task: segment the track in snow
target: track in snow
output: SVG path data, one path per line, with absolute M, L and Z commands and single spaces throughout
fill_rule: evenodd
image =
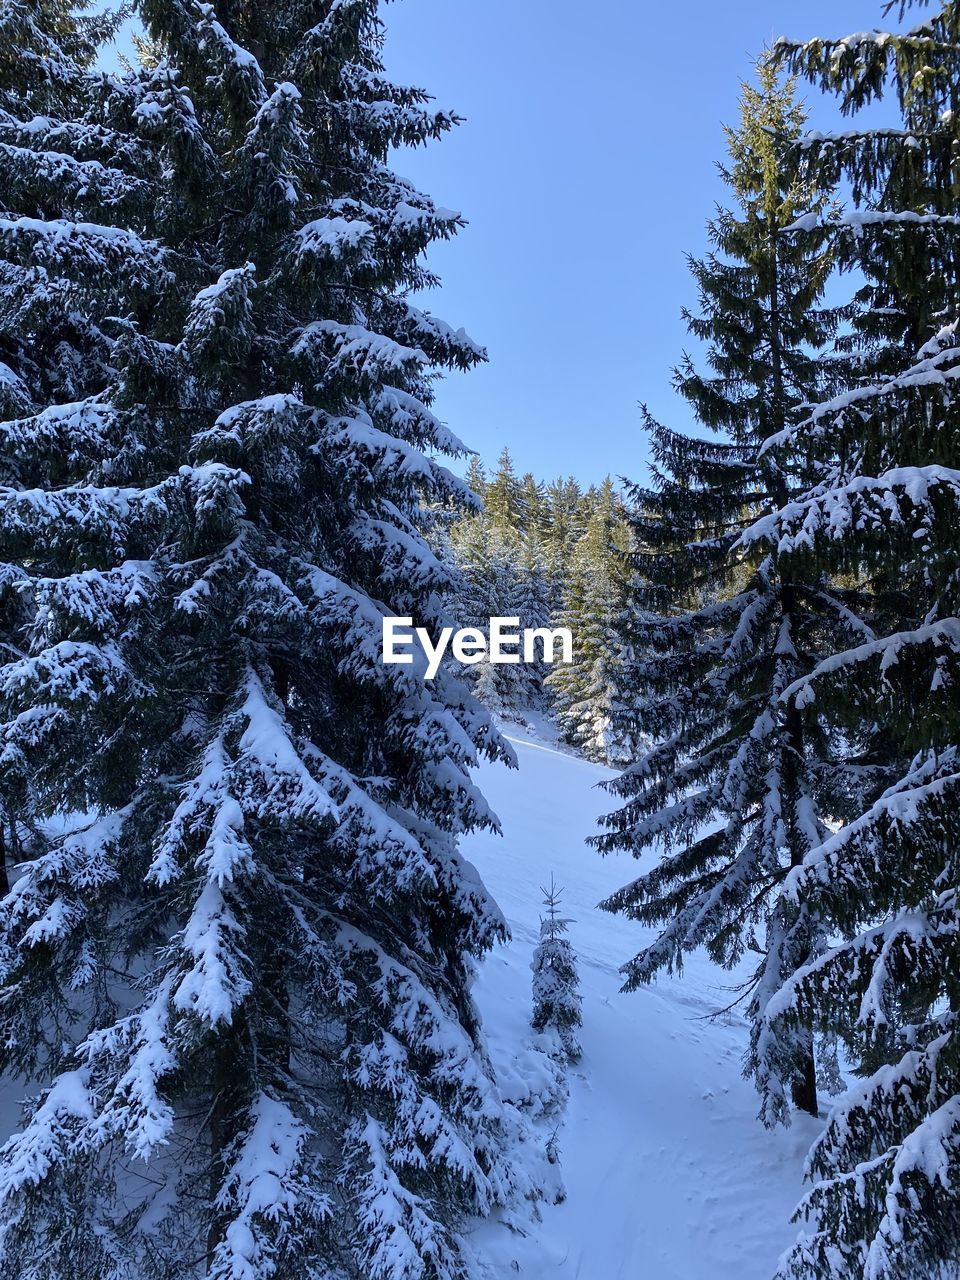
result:
M 769 1133 L 756 1121 L 757 1095 L 740 1074 L 747 1027 L 738 1015 L 708 1016 L 731 1002 L 734 979 L 700 954 L 690 957 L 682 978 L 665 978 L 638 993 L 620 995 L 618 967 L 639 948 L 646 933 L 640 926 L 596 909 L 597 902 L 637 873 L 639 864 L 630 858 L 603 859 L 583 843 L 612 799 L 596 787 L 610 771 L 520 736 L 511 728 L 520 770 L 486 765 L 480 783 L 503 824 L 503 838 L 483 832 L 463 844 L 510 923 L 513 940 L 485 961 L 475 990 L 494 1060 L 504 1072 L 514 1069 L 518 1048 L 529 1033 L 530 961 L 537 935 L 543 886 L 553 873 L 564 890 L 564 913 L 573 919 L 570 935 L 579 957 L 584 1011 L 583 1060 L 570 1074 L 570 1100 L 559 1139 L 567 1199 L 563 1205 L 543 1207 L 543 1221 L 526 1238 L 498 1223 L 483 1223 L 472 1235 L 480 1275 L 501 1280 L 516 1273 L 533 1280 L 767 1280 L 795 1233 L 789 1218 L 800 1195 L 803 1158 L 817 1128 L 803 1116 L 788 1130 Z

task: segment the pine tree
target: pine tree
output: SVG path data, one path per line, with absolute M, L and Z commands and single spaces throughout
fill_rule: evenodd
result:
M 23 487 L 56 482 L 65 474 L 65 454 L 102 454 L 102 422 L 96 406 L 86 408 L 84 398 L 102 389 L 110 347 L 104 320 L 131 305 L 138 270 L 146 271 L 149 251 L 132 236 L 122 244 L 103 223 L 117 206 L 130 208 L 142 184 L 131 168 L 148 173 L 153 164 L 146 150 L 112 133 L 89 77 L 98 46 L 113 30 L 113 18 L 83 15 L 81 5 L 8 3 L 0 7 L 0 164 L 4 176 L 0 210 L 0 421 L 6 422 L 0 484 Z M 9 888 L 8 864 L 38 842 L 29 782 L 13 749 L 3 759 L 6 782 L 0 815 L 0 895 Z M 12 563 L 0 564 L 0 635 L 8 653 L 29 622 L 22 567 Z M 31 440 L 29 461 L 19 446 Z
M 451 533 L 451 542 L 458 578 L 456 593 L 451 605 L 456 626 L 472 628 L 487 634 L 491 618 L 512 616 L 520 541 L 517 537 L 507 538 L 492 527 L 488 511 L 456 521 Z M 490 710 L 499 715 L 515 713 L 525 703 L 522 668 L 492 664 L 485 658 L 468 669 L 476 696 Z
M 470 459 L 465 476 L 466 483 L 472 492 L 483 502 L 486 495 L 487 479 L 483 465 L 479 457 L 474 454 Z
M 532 535 L 536 538 L 541 538 L 546 534 L 548 527 L 547 495 L 545 482 L 537 480 L 532 473 L 528 472 L 521 479 L 521 505 L 524 533 L 528 536 Z
M 562 609 L 575 544 L 585 531 L 585 523 L 582 510 L 583 502 L 583 492 L 578 482 L 572 476 L 552 482 L 546 489 L 546 515 L 547 527 L 545 535 L 548 568 L 551 578 L 551 607 L 556 611 Z
M 463 576 L 455 605 L 459 625 L 487 629 L 490 616 L 503 614 L 508 585 L 502 578 L 496 566 L 489 522 L 484 512 L 456 521 L 451 530 L 451 544 L 455 560 Z
M 879 739 L 898 772 L 843 827 L 817 845 L 790 879 L 790 896 L 816 910 L 837 943 L 793 976 L 767 1007 L 771 1037 L 817 1026 L 840 1032 L 862 1078 L 836 1106 L 808 1162 L 814 1185 L 800 1209 L 807 1227 L 782 1265 L 782 1276 L 839 1280 L 954 1276 L 960 1261 L 960 916 L 957 903 L 960 734 L 960 571 L 956 535 L 960 506 L 960 431 L 952 386 L 960 368 L 960 227 L 955 160 L 960 144 L 960 7 L 944 3 L 911 31 L 780 46 L 778 57 L 840 97 L 844 111 L 857 111 L 887 91 L 897 94 L 903 114 L 902 129 L 855 129 L 807 142 L 804 155 L 814 181 L 849 180 L 855 204 L 830 227 L 840 261 L 863 274 L 854 338 L 863 349 L 864 376 L 841 395 L 820 398 L 779 448 L 807 451 L 819 464 L 806 492 L 755 533 L 794 559 L 815 555 L 834 572 L 868 584 L 877 600 L 879 638 L 831 651 L 786 692 L 839 727 L 850 744 Z M 798 228 L 798 237 L 819 232 L 811 217 Z
M 570 1061 L 579 1060 L 582 1052 L 578 1034 L 582 1019 L 576 958 L 567 934 L 571 921 L 560 914 L 562 891 L 551 877 L 550 889 L 543 888 L 543 902 L 548 911 L 541 919 L 539 942 L 535 950 L 531 966 L 533 973 L 533 1000 L 532 1027 L 538 1032 L 548 1031 L 555 1036 L 559 1051 Z
M 543 540 L 535 526 L 530 526 L 523 538 L 506 616 L 518 617 L 520 630 L 550 628 L 552 624 L 551 597 L 551 585 Z M 551 669 L 538 649 L 535 661 L 508 669 L 517 671 L 522 688 L 522 707 L 536 708 L 544 703 L 546 696 L 544 680 Z
M 566 740 L 592 759 L 615 761 L 621 752 L 611 730 L 616 715 L 622 645 L 618 622 L 624 608 L 629 548 L 629 530 L 618 495 L 609 477 L 588 499 L 591 510 L 584 533 L 575 546 L 566 584 L 564 605 L 558 620 L 572 632 L 574 662 L 553 667 L 545 682 L 555 698 L 554 713 Z
M 486 486 L 484 497 L 486 512 L 492 529 L 504 539 L 516 539 L 525 527 L 524 493 L 523 486 L 517 477 L 509 449 L 505 447 L 499 456 L 496 470 Z
M 472 960 L 504 935 L 503 920 L 456 849 L 460 833 L 495 821 L 469 776 L 477 757 L 507 754 L 488 719 L 451 672 L 426 684 L 415 669 L 379 663 L 381 617 L 397 613 L 436 629 L 451 580 L 417 532 L 423 501 L 460 501 L 466 488 L 429 456 L 459 447 L 429 410 L 432 371 L 475 365 L 483 351 L 407 298 L 433 279 L 419 255 L 461 224 L 386 168 L 389 149 L 442 135 L 455 118 L 384 78 L 376 0 L 276 0 L 215 10 L 194 0 L 142 0 L 150 54 L 142 70 L 86 83 L 91 117 L 76 151 L 84 164 L 99 145 L 117 156 L 107 223 L 80 222 L 81 194 L 0 229 L 9 256 L 75 288 L 83 375 L 65 412 L 63 376 L 36 383 L 29 415 L 2 426 L 13 479 L 0 493 L 0 554 L 28 605 L 0 674 L 5 807 L 28 789 L 36 813 L 61 833 L 26 867 L 0 910 L 1 1066 L 44 1085 L 0 1155 L 0 1255 L 4 1272 L 40 1280 L 168 1280 L 204 1272 L 215 1280 L 360 1276 L 367 1280 L 461 1280 L 457 1225 L 525 1188 L 504 1152 L 516 1135 L 488 1067 L 468 989 Z M 109 338 L 89 360 L 102 311 L 86 283 L 115 297 Z M 29 338 L 36 351 L 52 349 L 56 317 L 38 310 Z M 73 126 L 50 119 L 41 128 L 69 140 Z
M 457 624 L 487 632 L 492 617 L 518 618 L 519 630 L 547 627 L 551 625 L 553 586 L 544 531 L 548 526 L 544 486 L 528 473 L 518 482 L 508 449 L 502 452 L 494 478 L 488 482 L 481 462 L 473 460 L 465 478 L 472 489 L 485 499 L 483 512 L 457 520 L 451 530 L 451 547 L 460 578 L 454 608 Z M 486 659 L 471 668 L 475 694 L 491 711 L 508 716 L 520 716 L 545 704 L 544 679 L 550 667 L 541 659 L 531 663 L 492 664 Z
M 828 820 L 844 816 L 863 782 L 863 771 L 837 769 L 837 743 L 818 720 L 782 695 L 795 679 L 810 670 L 836 633 L 863 639 L 873 634 L 854 611 L 858 601 L 817 572 L 781 563 L 775 549 L 744 544 L 740 536 L 751 521 L 788 501 L 805 479 L 805 459 L 763 449 L 799 418 L 803 404 L 839 375 L 843 361 L 821 361 L 844 316 L 820 302 L 830 263 L 822 232 L 797 243 L 786 231 L 801 216 L 826 210 L 826 197 L 798 177 L 790 149 L 806 119 L 790 82 L 783 84 L 761 63 L 758 87 L 742 86 L 740 125 L 727 131 L 730 162 L 719 170 L 736 203 L 708 224 L 715 251 L 690 263 L 699 292 L 699 313 L 685 316 L 691 333 L 708 344 L 706 374 L 687 358 L 676 373 L 676 387 L 714 439 L 676 433 L 648 419 L 657 487 L 635 492 L 637 559 L 628 626 L 631 691 L 622 719 L 654 742 L 607 788 L 626 803 L 602 821 L 608 830 L 594 841 L 602 851 L 661 852 L 661 861 L 602 905 L 662 930 L 624 969 L 627 990 L 682 966 L 685 952 L 704 945 L 719 964 L 732 967 L 750 949 L 761 953 L 749 990 L 753 1037 L 748 1069 L 757 1080 L 765 1120 L 786 1119 L 788 1104 L 817 1113 L 813 1038 L 805 1028 L 773 1037 L 764 1034 L 763 1010 L 784 979 L 823 947 L 817 914 L 783 894 L 786 877 L 825 836 Z

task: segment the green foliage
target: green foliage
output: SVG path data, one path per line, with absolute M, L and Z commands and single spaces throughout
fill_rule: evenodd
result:
M 473 961 L 504 935 L 503 919 L 457 851 L 461 833 L 496 821 L 470 776 L 478 759 L 509 756 L 487 715 L 453 672 L 426 684 L 415 670 L 380 663 L 382 616 L 407 615 L 436 632 L 454 580 L 417 532 L 424 505 L 470 504 L 464 485 L 435 459 L 466 451 L 429 410 L 436 371 L 466 369 L 484 358 L 482 348 L 409 300 L 431 277 L 421 253 L 461 224 L 386 166 L 390 151 L 444 134 L 456 119 L 383 75 L 380 11 L 374 0 L 280 0 L 213 7 L 190 0 L 142 0 L 149 58 L 118 76 L 89 76 L 92 32 L 62 5 L 3 5 L 0 137 L 5 213 L 0 223 L 3 486 L 0 490 L 0 587 L 3 593 L 0 796 L 6 817 L 46 819 L 50 836 L 0 905 L 0 1066 L 41 1088 L 0 1157 L 0 1270 L 37 1280 L 173 1280 L 202 1271 L 214 1280 L 364 1276 L 364 1280 L 463 1280 L 459 1225 L 536 1188 L 508 1157 L 518 1122 L 493 1082 L 469 992 Z
M 558 621 L 570 629 L 574 639 L 574 663 L 555 667 L 545 681 L 554 698 L 554 713 L 566 740 L 592 759 L 621 762 L 629 749 L 614 729 L 620 693 L 624 648 L 619 626 L 625 604 L 631 536 L 622 501 L 608 477 L 597 491 L 588 493 L 584 501 L 585 530 L 575 542 L 563 589 Z
M 872 743 L 884 761 L 887 784 L 807 857 L 792 879 L 791 895 L 817 911 L 836 943 L 820 960 L 799 971 L 770 1005 L 769 1036 L 777 1038 L 801 1026 L 840 1035 L 862 1078 L 836 1106 L 809 1162 L 814 1185 L 800 1209 L 806 1225 L 781 1275 L 826 1280 L 952 1275 L 958 1262 L 960 1158 L 960 1027 L 960 919 L 957 914 L 958 713 L 960 579 L 956 535 L 960 506 L 960 431 L 952 388 L 960 362 L 956 333 L 960 295 L 960 192 L 957 185 L 960 10 L 953 3 L 937 5 L 910 31 L 779 45 L 776 56 L 839 98 L 842 110 L 853 113 L 883 93 L 896 96 L 903 116 L 902 129 L 857 129 L 811 141 L 804 147 L 804 168 L 814 182 L 849 181 L 855 206 L 828 223 L 839 265 L 863 274 L 852 325 L 862 370 L 842 396 L 822 396 L 775 452 L 804 451 L 815 463 L 814 482 L 759 535 L 799 568 L 812 561 L 837 577 L 869 584 L 874 599 L 874 638 L 832 651 L 793 689 L 796 701 L 834 725 L 849 744 Z
M 827 834 L 829 821 L 848 813 L 863 776 L 837 769 L 837 738 L 783 695 L 839 634 L 868 634 L 854 611 L 858 601 L 816 571 L 802 578 L 772 548 L 742 539 L 745 530 L 800 491 L 808 475 L 806 458 L 767 449 L 800 418 L 804 405 L 839 376 L 841 363 L 821 361 L 845 315 L 821 304 L 831 260 L 825 231 L 799 241 L 788 232 L 798 217 L 827 211 L 828 199 L 799 174 L 792 149 L 806 120 L 793 89 L 761 63 L 758 88 L 743 86 L 739 127 L 728 130 L 729 165 L 720 169 L 736 204 L 708 224 L 715 251 L 691 264 L 701 304 L 687 326 L 707 346 L 704 372 L 688 357 L 676 372 L 676 384 L 702 426 L 721 438 L 680 435 L 647 418 L 655 462 L 655 487 L 634 492 L 638 555 L 626 624 L 631 650 L 619 718 L 622 732 L 640 748 L 629 768 L 607 786 L 625 804 L 603 820 L 608 830 L 595 841 L 604 852 L 625 849 L 642 858 L 659 848 L 661 861 L 603 904 L 660 929 L 660 935 L 624 968 L 628 990 L 650 980 L 662 969 L 680 968 L 685 951 L 704 945 L 719 963 L 731 966 L 750 950 L 760 955 L 749 991 L 753 1043 L 748 1068 L 758 1082 L 765 1120 L 785 1118 L 789 1102 L 816 1112 L 815 1073 L 810 1034 L 762 1038 L 763 1009 L 780 984 L 823 945 L 817 917 L 783 897 L 787 875 Z
M 462 577 L 454 608 L 457 624 L 487 630 L 491 616 L 519 617 L 521 628 L 568 626 L 574 637 L 574 663 L 551 666 L 542 660 L 517 666 L 480 663 L 473 670 L 477 695 L 495 712 L 510 716 L 540 709 L 556 719 L 565 740 L 591 758 L 614 761 L 623 756 L 624 747 L 612 730 L 624 646 L 616 625 L 622 609 L 631 537 L 626 507 L 609 478 L 599 487 L 585 490 L 571 477 L 546 484 L 529 474 L 518 479 L 508 449 L 500 454 L 496 471 L 488 478 L 479 460 L 472 459 L 466 476 L 468 484 L 484 501 L 483 512 L 451 521 L 434 543 L 447 542 L 449 558 Z
M 576 1062 L 582 1056 L 578 1029 L 583 1025 L 576 956 L 567 934 L 571 921 L 561 914 L 562 891 L 551 877 L 550 889 L 542 888 L 546 913 L 541 919 L 539 939 L 531 964 L 533 1005 L 531 1023 L 534 1030 L 552 1036 L 556 1042 L 553 1052 L 558 1058 Z

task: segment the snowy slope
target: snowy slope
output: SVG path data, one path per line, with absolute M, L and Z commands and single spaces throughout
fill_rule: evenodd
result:
M 521 768 L 486 767 L 479 780 L 503 823 L 503 837 L 475 835 L 464 846 L 509 920 L 514 940 L 484 962 L 476 989 L 494 1061 L 506 1078 L 516 1071 L 518 1047 L 529 1036 L 530 961 L 538 929 L 541 892 L 552 872 L 564 890 L 564 909 L 579 958 L 584 1007 L 583 1060 L 570 1074 L 570 1098 L 559 1139 L 567 1201 L 543 1208 L 543 1221 L 525 1238 L 499 1223 L 484 1223 L 470 1236 L 482 1277 L 519 1275 L 536 1280 L 769 1280 L 794 1231 L 788 1219 L 800 1195 L 802 1160 L 815 1132 L 815 1122 L 803 1117 L 788 1131 L 767 1132 L 757 1123 L 757 1097 L 740 1072 L 747 1027 L 736 1014 L 709 1021 L 705 1015 L 732 1002 L 732 978 L 698 954 L 689 961 L 682 978 L 666 979 L 639 993 L 620 995 L 617 966 L 637 950 L 645 934 L 640 926 L 596 910 L 596 902 L 636 873 L 633 859 L 603 860 L 583 843 L 610 800 L 595 787 L 608 772 L 509 729 Z
M 478 1280 L 647 1280 L 770 1280 L 779 1254 L 793 1238 L 789 1218 L 801 1191 L 801 1164 L 814 1132 L 813 1122 L 803 1117 L 790 1130 L 768 1133 L 757 1123 L 755 1091 L 739 1075 L 747 1028 L 735 1014 L 709 1021 L 704 1015 L 731 1002 L 733 978 L 699 955 L 691 959 L 681 979 L 666 979 L 639 993 L 620 995 L 617 966 L 637 950 L 645 934 L 640 926 L 596 910 L 596 902 L 628 879 L 638 865 L 629 859 L 603 860 L 583 843 L 609 799 L 595 787 L 609 772 L 522 735 L 513 726 L 507 730 L 519 759 L 519 771 L 488 765 L 481 772 L 480 783 L 503 823 L 503 836 L 475 835 L 463 844 L 508 919 L 513 939 L 484 962 L 475 991 L 497 1071 L 507 1086 L 531 1066 L 521 1049 L 530 1036 L 530 962 L 539 927 L 541 887 L 553 873 L 564 891 L 564 913 L 573 918 L 570 935 L 579 957 L 584 1004 L 583 1059 L 569 1074 L 570 1096 L 559 1137 L 567 1199 L 561 1206 L 542 1205 L 542 1221 L 525 1237 L 497 1222 L 482 1223 L 470 1236 Z M 18 1125 L 20 1088 L 9 1083 L 0 1094 L 0 1133 L 4 1137 Z

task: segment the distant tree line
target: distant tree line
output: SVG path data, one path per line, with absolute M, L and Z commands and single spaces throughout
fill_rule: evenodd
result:
M 590 758 L 614 761 L 628 758 L 629 746 L 618 733 L 620 672 L 626 656 L 621 625 L 631 573 L 632 526 L 625 499 L 611 478 L 585 488 L 571 476 L 547 483 L 528 473 L 518 477 L 509 449 L 504 449 L 489 474 L 478 457 L 471 459 L 465 478 L 483 506 L 473 513 L 458 512 L 434 525 L 433 540 L 442 557 L 454 566 L 460 578 L 451 605 L 457 625 L 486 629 L 492 616 L 518 617 L 522 628 L 568 626 L 574 638 L 573 664 L 491 664 L 487 659 L 472 668 L 477 696 L 493 711 L 511 718 L 539 712 L 556 720 L 564 739 Z

